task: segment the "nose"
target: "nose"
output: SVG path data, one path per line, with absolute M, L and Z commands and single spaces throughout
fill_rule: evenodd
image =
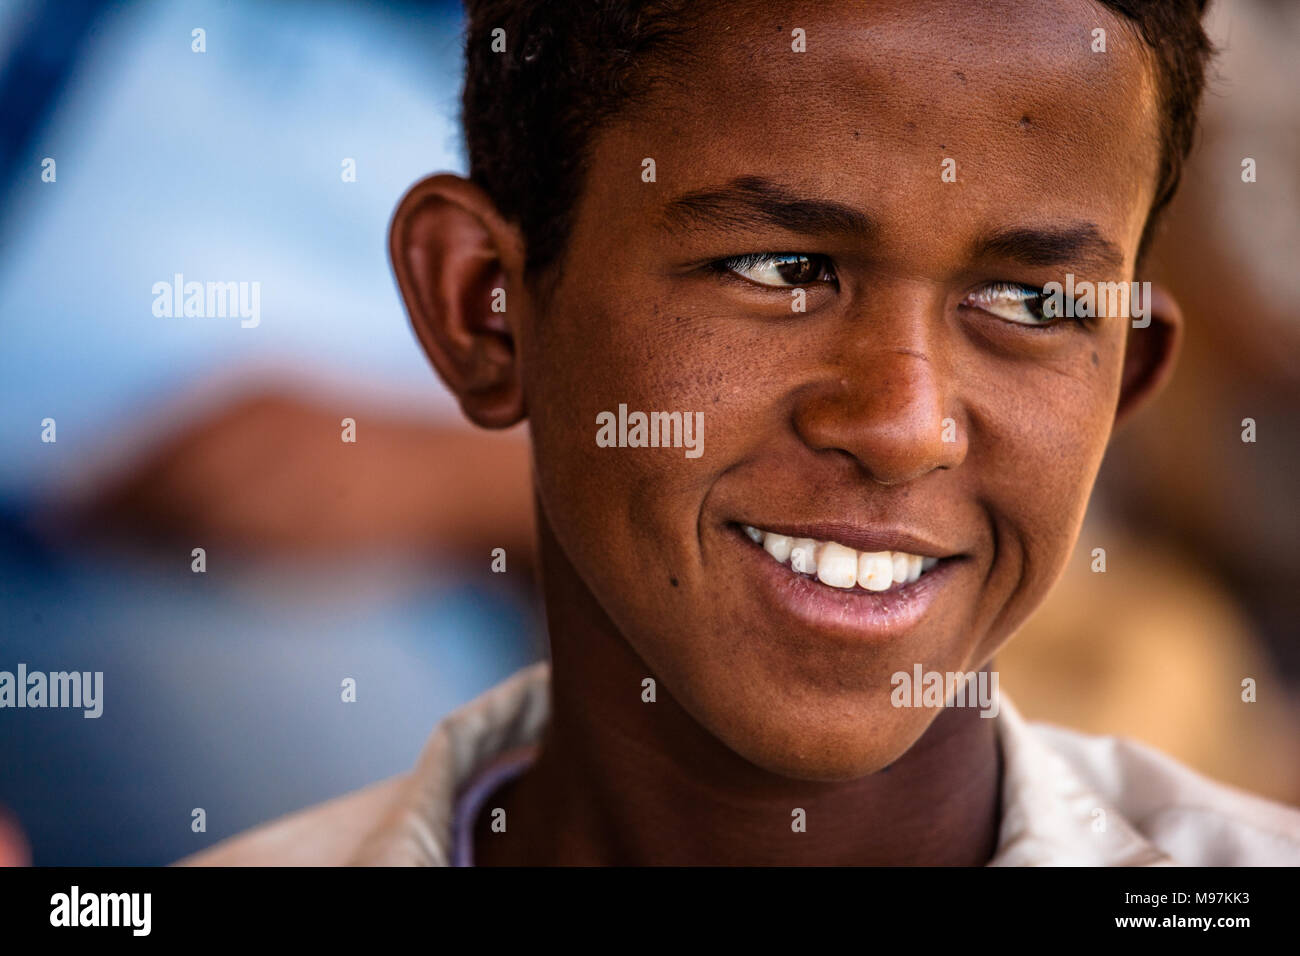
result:
M 926 332 L 927 316 L 896 316 L 888 322 L 891 329 L 855 330 L 856 343 L 803 393 L 794 414 L 795 428 L 806 445 L 819 452 L 838 452 L 851 457 L 868 476 L 884 486 L 911 482 L 933 471 L 958 467 L 966 457 L 968 437 L 954 397 L 956 392 L 951 375 L 936 346 L 936 335 Z

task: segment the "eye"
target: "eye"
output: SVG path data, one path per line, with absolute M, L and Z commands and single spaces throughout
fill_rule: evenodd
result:
M 979 309 L 1009 322 L 1032 326 L 1045 326 L 1054 324 L 1058 318 L 1051 313 L 1050 296 L 1045 295 L 1041 289 L 1016 283 L 996 282 L 985 285 L 962 300 L 961 305 Z
M 790 253 L 752 253 L 721 260 L 714 264 L 719 271 L 731 273 L 762 286 L 777 288 L 787 288 L 819 282 L 834 282 L 836 278 L 832 263 L 828 257 L 816 254 Z

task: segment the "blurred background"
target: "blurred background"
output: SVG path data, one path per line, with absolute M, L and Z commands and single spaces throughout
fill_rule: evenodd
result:
M 546 652 L 531 582 L 531 523 L 526 434 L 471 431 L 432 372 L 407 326 L 386 259 L 387 218 L 404 189 L 431 170 L 465 168 L 457 125 L 462 10 L 455 3 L 278 2 L 0 2 L 0 669 L 104 671 L 104 716 L 86 721 L 79 710 L 0 710 L 0 863 L 165 864 L 262 821 L 408 769 L 438 718 Z M 1207 22 L 1221 53 L 1213 71 L 1200 140 L 1153 261 L 1183 305 L 1189 328 L 1180 371 L 1159 403 L 1115 440 L 1071 567 L 1047 603 L 997 660 L 1005 690 L 1029 717 L 1146 740 L 1216 779 L 1300 805 L 1300 562 L 1294 476 L 1300 453 L 1300 104 L 1296 100 L 1300 5 L 1280 0 L 1223 0 Z M 260 320 L 154 317 L 154 282 L 186 279 L 261 282 Z M 357 445 L 338 439 L 345 417 L 357 421 Z M 507 573 L 491 573 L 491 550 L 506 549 Z M 1258 182 L 1241 182 L 1242 158 L 1256 159 Z M 341 704 L 340 683 L 355 678 L 357 702 Z M 1245 677 L 1257 681 L 1258 701 L 1241 702 Z M 1257 442 L 1240 440 L 1245 417 L 1256 420 Z M 1096 547 L 1106 549 L 1106 573 L 1090 570 Z M 205 809 L 206 831 L 192 832 L 192 809 Z M 206 572 L 190 569 L 197 547 L 206 549 Z

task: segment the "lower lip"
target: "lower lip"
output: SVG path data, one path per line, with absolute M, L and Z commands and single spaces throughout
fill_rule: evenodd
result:
M 734 526 L 729 529 L 740 551 L 744 579 L 758 581 L 760 596 L 779 613 L 792 617 L 807 627 L 856 641 L 883 642 L 904 636 L 919 624 L 948 584 L 963 559 L 959 557 L 943 558 L 914 582 L 882 592 L 869 591 L 857 587 L 850 589 L 835 588 L 795 572 L 774 559 L 739 528 Z

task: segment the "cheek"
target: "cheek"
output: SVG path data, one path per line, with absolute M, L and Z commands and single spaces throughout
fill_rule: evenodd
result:
M 712 324 L 676 309 L 670 296 L 608 284 L 575 288 L 562 283 L 549 308 L 521 344 L 538 494 L 554 535 L 593 594 L 629 638 L 636 632 L 635 621 L 661 616 L 668 593 L 677 607 L 697 576 L 700 559 L 697 529 L 703 500 L 728 459 L 725 436 L 738 430 L 726 418 L 739 404 L 735 377 L 742 363 L 725 336 L 714 334 Z M 650 429 L 637 430 L 637 414 L 649 418 L 653 412 L 677 416 L 668 427 L 668 447 L 645 447 Z
M 1111 429 L 1118 392 L 1118 353 L 1115 345 L 1099 341 L 1094 348 L 1085 348 L 1066 364 L 1020 369 L 1015 376 L 1001 379 L 999 389 L 986 391 L 972 405 L 975 455 L 979 455 L 980 495 L 994 523 L 996 547 L 986 594 L 992 616 L 985 652 L 989 653 L 1018 627 L 1043 598 L 1062 571 L 1074 547 Z

